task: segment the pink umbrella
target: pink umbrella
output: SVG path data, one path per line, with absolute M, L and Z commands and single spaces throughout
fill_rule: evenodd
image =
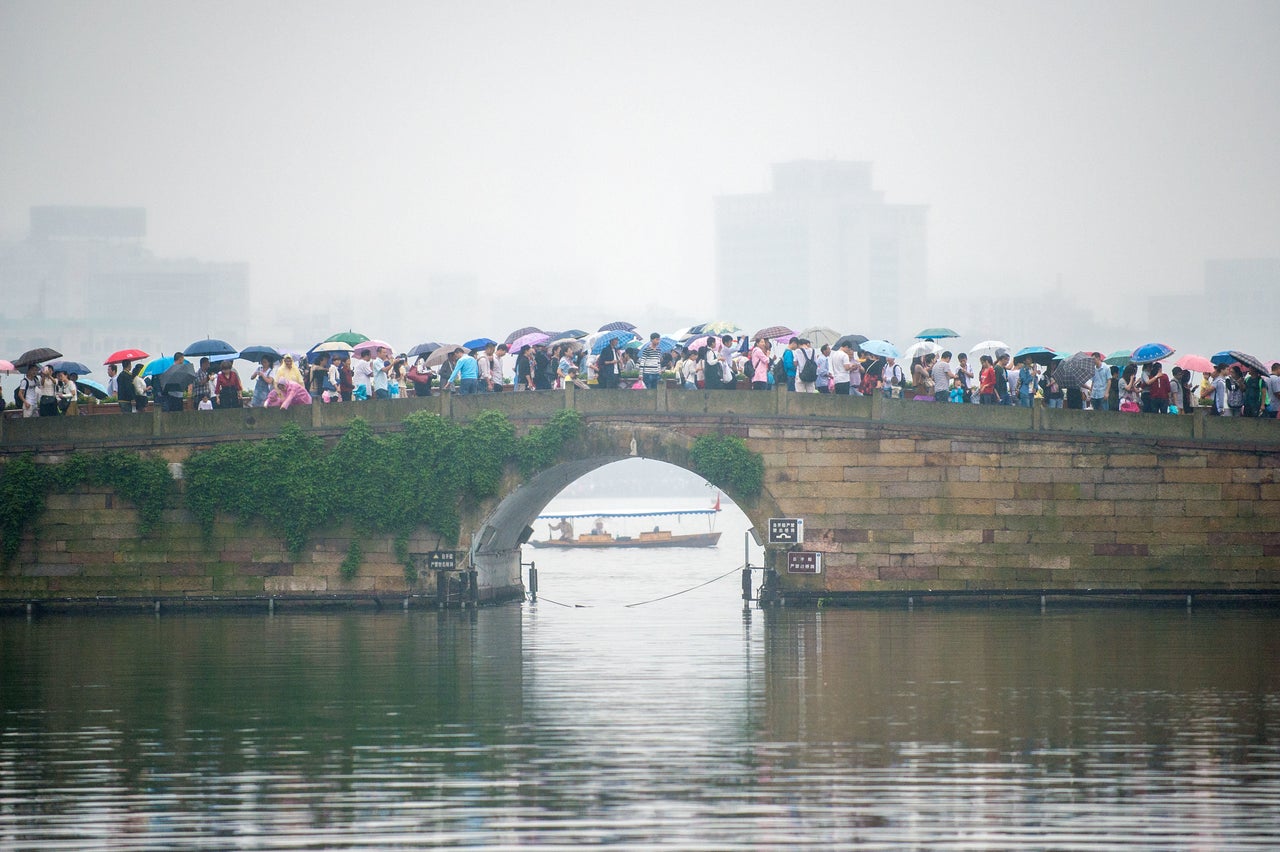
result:
M 15 372 L 16 370 L 15 366 L 9 361 L 4 359 L 0 359 L 0 372 L 9 373 Z
M 288 379 L 277 381 L 265 401 L 265 407 L 279 407 L 283 409 L 287 409 L 294 404 L 312 405 L 312 398 L 308 391 L 300 384 Z
M 1200 373 L 1210 373 L 1214 371 L 1214 366 L 1210 359 L 1204 356 L 1193 354 L 1187 354 L 1178 359 L 1176 366 L 1184 370 Z
M 352 347 L 354 352 L 359 353 L 366 350 L 371 350 L 375 351 L 379 349 L 384 348 L 388 350 L 393 350 L 390 344 L 380 340 L 368 340 L 357 344 Z

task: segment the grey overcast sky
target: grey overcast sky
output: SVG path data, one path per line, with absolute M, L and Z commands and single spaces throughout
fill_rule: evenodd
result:
M 475 273 L 491 298 L 533 280 L 596 281 L 623 294 L 666 292 L 702 313 L 714 305 L 713 195 L 767 189 L 770 162 L 802 158 L 867 159 L 888 201 L 929 205 L 931 286 L 1039 287 L 1058 278 L 1090 295 L 1189 290 L 1199 287 L 1205 257 L 1280 255 L 1280 2 L 639 2 L 179 2 L 0 1 L 0 236 L 22 237 L 29 205 L 43 204 L 143 205 L 149 209 L 150 247 L 159 254 L 250 262 L 255 291 L 269 296 L 410 285 L 433 273 Z

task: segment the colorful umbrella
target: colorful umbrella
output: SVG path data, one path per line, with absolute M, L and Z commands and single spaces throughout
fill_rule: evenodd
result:
M 713 334 L 717 335 L 730 334 L 736 334 L 742 331 L 741 327 L 731 321 L 719 320 L 715 320 L 696 325 L 689 329 L 690 333 L 695 334 Z
M 864 341 L 859 348 L 863 351 L 878 356 L 887 358 L 891 357 L 896 359 L 901 357 L 899 351 L 888 341 L 875 339 Z
M 541 333 L 541 329 L 534 327 L 523 327 L 510 333 L 505 340 L 509 347 L 513 347 L 516 340 L 531 334 Z
M 441 347 L 440 343 L 432 341 L 418 344 L 408 351 L 407 355 L 411 357 L 420 357 L 430 355 Z
M 226 355 L 234 357 L 239 354 L 239 349 L 222 340 L 210 338 L 194 342 L 182 350 L 185 356 L 193 358 L 222 356 Z
M 591 345 L 591 354 L 596 355 L 600 354 L 610 340 L 617 342 L 621 345 L 625 346 L 628 341 L 639 339 L 634 331 L 621 329 L 617 329 L 604 332 L 598 335 Z
M 1174 354 L 1175 350 L 1171 347 L 1162 343 L 1147 343 L 1133 350 L 1130 359 L 1132 363 L 1143 364 L 1163 360 Z
M 345 343 L 353 347 L 357 344 L 370 340 L 366 335 L 349 330 L 346 332 L 340 332 L 330 336 L 323 342 L 340 342 Z
M 47 347 L 40 347 L 25 352 L 18 358 L 13 360 L 13 365 L 17 368 L 23 369 L 32 364 L 37 364 L 62 357 L 62 353 Z
M 116 363 L 120 363 L 124 361 L 140 361 L 150 357 L 145 351 L 135 348 L 116 351 L 103 362 L 106 365 Z
M 77 388 L 82 392 L 98 399 L 105 399 L 108 395 L 107 389 L 101 384 L 93 380 L 85 379 L 77 379 L 76 384 Z
M 1079 388 L 1091 380 L 1097 368 L 1091 352 L 1080 351 L 1060 362 L 1052 374 L 1063 388 Z
M 953 338 L 961 336 L 958 333 L 951 329 L 943 327 L 937 327 L 933 328 L 928 328 L 918 333 L 915 337 L 922 340 L 933 340 L 945 338 Z
M 1126 349 L 1124 350 L 1116 350 L 1107 355 L 1103 362 L 1110 366 L 1125 367 L 1131 362 L 1131 351 Z
M 48 364 L 55 373 L 60 371 L 69 374 L 86 375 L 91 373 L 91 370 L 83 363 L 70 360 L 55 360 Z
M 309 363 L 316 363 L 321 355 L 328 354 L 332 359 L 344 360 L 350 357 L 352 350 L 351 345 L 338 341 L 326 341 L 316 345 L 306 353 L 306 358 Z
M 1015 363 L 1020 363 L 1029 357 L 1032 362 L 1043 366 L 1047 366 L 1053 362 L 1058 355 L 1052 348 L 1041 346 L 1029 346 L 1021 349 L 1012 355 L 1012 358 Z
M 1175 365 L 1184 370 L 1201 373 L 1211 373 L 1215 367 L 1208 357 L 1195 354 L 1187 354 L 1178 359 Z
M 260 345 L 249 347 L 240 351 L 237 356 L 240 359 L 258 363 L 264 356 L 270 358 L 273 362 L 280 360 L 282 356 L 279 350 L 270 346 Z

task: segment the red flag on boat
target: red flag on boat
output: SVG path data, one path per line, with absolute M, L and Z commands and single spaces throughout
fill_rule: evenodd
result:
M 718 492 L 714 506 L 714 511 L 721 511 L 721 505 L 720 496 Z

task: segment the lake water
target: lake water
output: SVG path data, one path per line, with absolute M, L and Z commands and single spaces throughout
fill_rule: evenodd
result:
M 0 849 L 67 850 L 515 848 L 824 849 L 1275 849 L 1280 839 L 1280 615 L 1270 610 L 1037 609 L 742 611 L 737 568 L 744 559 L 741 530 L 731 520 L 716 550 L 525 553 L 539 564 L 541 601 L 475 611 L 302 612 L 23 617 L 0 618 Z

